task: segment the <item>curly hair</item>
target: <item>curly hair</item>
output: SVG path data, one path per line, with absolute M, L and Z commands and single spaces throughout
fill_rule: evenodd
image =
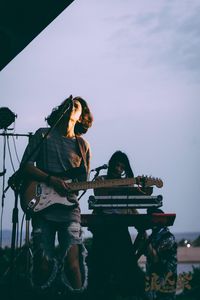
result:
M 125 167 L 125 176 L 130 178 L 134 176 L 129 160 L 127 156 L 124 152 L 120 151 L 115 151 L 117 152 L 114 152 L 110 159 L 108 163 L 108 172 L 107 174 L 108 178 L 112 176 L 112 171 L 117 163 L 123 163 Z
M 77 122 L 74 129 L 76 135 L 81 135 L 87 132 L 87 131 L 92 125 L 93 121 L 93 117 L 92 113 L 91 113 L 87 103 L 83 98 L 79 97 L 76 97 L 72 100 L 76 100 L 79 101 L 82 107 L 81 122 Z
M 91 113 L 87 103 L 83 98 L 79 97 L 75 97 L 74 99 L 73 97 L 73 101 L 75 100 L 79 101 L 82 107 L 81 122 L 77 122 L 75 125 L 74 131 L 76 135 L 80 135 L 79 136 L 87 132 L 88 128 L 92 127 L 93 119 L 92 113 Z M 59 118 L 67 101 L 71 98 L 72 99 L 72 96 L 71 96 L 66 99 L 58 106 L 54 108 L 53 109 L 51 113 L 46 119 L 49 126 L 53 126 L 53 125 Z M 69 117 L 72 109 L 73 108 L 71 108 L 68 113 Z

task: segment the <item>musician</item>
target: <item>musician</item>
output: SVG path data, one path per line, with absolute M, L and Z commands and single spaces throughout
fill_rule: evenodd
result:
M 152 229 L 152 233 L 150 236 L 150 243 L 146 250 L 145 254 L 147 259 L 146 266 L 146 272 L 147 284 L 146 288 L 147 294 L 149 300 L 171 300 L 175 299 L 176 290 L 177 274 L 177 244 L 174 236 L 170 231 L 168 227 L 161 227 L 157 226 Z M 154 208 L 149 208 L 147 211 L 148 214 L 157 213 L 163 213 L 162 209 Z
M 137 265 L 133 253 L 131 237 L 127 227 L 122 224 L 118 224 L 118 226 L 105 226 L 90 228 L 93 234 L 93 240 L 92 249 L 89 262 L 91 267 L 91 275 L 89 278 L 95 292 L 99 294 L 100 298 L 103 297 L 102 293 L 104 290 L 107 296 L 110 293 L 119 293 L 124 296 L 132 295 L 135 293 L 139 293 L 143 292 L 144 277 L 142 272 Z M 133 171 L 132 171 L 129 160 L 126 154 L 121 151 L 116 151 L 111 157 L 108 163 L 108 168 L 107 175 L 98 177 L 96 180 L 116 179 L 123 178 L 134 177 Z M 113 208 L 114 209 L 102 209 L 93 212 L 96 214 L 116 214 L 127 213 L 126 210 Z M 133 213 L 138 213 L 135 209 Z
M 82 241 L 80 221 L 80 210 L 77 198 L 77 192 L 70 191 L 69 186 L 66 182 L 66 171 L 71 170 L 81 170 L 81 178 L 86 179 L 89 171 L 90 157 L 90 147 L 87 141 L 80 136 L 85 133 L 92 124 L 93 118 L 88 105 L 85 100 L 80 97 L 73 98 L 71 96 L 54 109 L 47 118 L 48 123 L 52 129 L 46 138 L 41 142 L 42 138 L 50 128 L 39 128 L 31 139 L 24 153 L 21 165 L 24 179 L 33 179 L 43 183 L 52 188 L 61 196 L 67 196 L 68 200 L 76 205 L 68 207 L 61 204 L 54 204 L 43 210 L 32 215 L 33 258 L 31 274 L 32 285 L 41 291 L 50 288 L 58 276 L 65 288 L 73 292 L 77 291 L 80 292 L 84 290 L 87 284 L 87 280 L 85 260 L 86 252 Z M 56 255 L 55 241 L 56 233 L 59 245 L 59 253 Z M 66 112 L 61 115 L 66 108 Z M 32 151 L 38 148 L 36 151 Z

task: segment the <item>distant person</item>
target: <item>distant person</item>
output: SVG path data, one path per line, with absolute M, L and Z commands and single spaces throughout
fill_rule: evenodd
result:
M 168 227 L 162 227 L 155 226 L 152 230 L 150 237 L 151 242 L 147 248 L 145 254 L 147 259 L 146 264 L 146 277 L 147 281 L 146 290 L 147 299 L 152 300 L 174 300 L 176 296 L 177 268 L 177 244 L 174 236 L 170 231 Z M 149 208 L 147 211 L 148 214 L 157 213 L 164 213 L 161 209 L 155 208 Z
M 133 247 L 131 237 L 127 226 L 123 224 L 109 225 L 95 226 L 91 228 L 93 235 L 93 240 L 90 258 L 90 264 L 92 271 L 90 278 L 91 278 L 91 283 L 96 294 L 99 290 L 100 298 L 103 297 L 102 292 L 104 291 L 106 295 L 114 293 L 118 293 L 125 296 L 127 295 L 142 294 L 144 290 L 144 276 L 142 272 L 139 268 L 133 254 Z M 133 178 L 134 176 L 129 160 L 126 154 L 121 151 L 116 151 L 111 157 L 108 163 L 108 168 L 107 175 L 103 176 L 99 176 L 96 180 L 116 179 L 125 178 Z M 93 212 L 99 214 L 121 214 L 126 213 L 126 209 L 106 209 L 106 208 Z M 133 212 L 138 213 L 135 209 Z

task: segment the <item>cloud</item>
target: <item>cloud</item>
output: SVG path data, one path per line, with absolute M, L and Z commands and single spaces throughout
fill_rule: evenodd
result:
M 138 10 L 133 11 L 131 15 L 128 11 L 124 15 L 119 17 L 117 22 L 116 17 L 108 19 L 113 24 L 115 29 L 109 40 L 116 59 L 130 60 L 139 66 L 144 68 L 149 67 L 165 67 L 174 72 L 191 72 L 197 77 L 200 71 L 200 4 L 194 1 L 193 3 L 186 1 L 172 1 L 165 2 L 165 1 L 158 2 L 158 6 L 150 7 L 146 7 L 143 11 L 138 5 Z M 131 3 L 129 9 L 131 12 Z

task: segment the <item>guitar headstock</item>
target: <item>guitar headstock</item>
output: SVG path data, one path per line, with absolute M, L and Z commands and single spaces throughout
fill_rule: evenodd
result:
M 157 178 L 149 176 L 144 176 L 145 175 L 141 176 L 137 176 L 137 183 L 140 184 L 145 187 L 156 186 L 158 188 L 162 188 L 163 186 L 163 181 L 159 178 Z

